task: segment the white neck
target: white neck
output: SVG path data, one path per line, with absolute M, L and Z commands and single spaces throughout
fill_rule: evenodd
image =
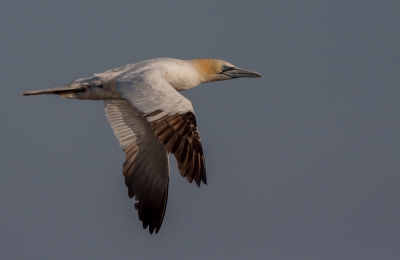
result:
M 187 90 L 193 88 L 198 85 L 205 82 L 205 81 L 198 71 L 193 65 L 190 61 L 176 60 L 171 61 L 173 62 L 168 62 L 168 64 L 165 68 L 165 77 L 170 84 L 178 91 L 182 91 Z

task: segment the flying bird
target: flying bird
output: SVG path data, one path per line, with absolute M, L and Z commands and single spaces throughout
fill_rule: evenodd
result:
M 168 58 L 160 58 L 139 62 L 103 72 L 90 77 L 77 79 L 66 85 L 48 89 L 23 92 L 23 96 L 43 94 L 56 94 L 64 98 L 88 100 L 103 100 L 105 108 L 105 114 L 126 156 L 122 171 L 130 198 L 136 197 L 135 207 L 145 230 L 148 226 L 150 234 L 159 231 L 163 221 L 167 203 L 169 176 L 169 162 L 168 153 L 174 153 L 180 174 L 192 183 L 193 179 L 199 188 L 201 182 L 206 183 L 206 171 L 204 155 L 192 103 L 178 92 L 190 89 L 202 83 L 245 77 L 262 77 L 259 73 L 239 68 L 228 62 L 214 59 L 181 60 Z

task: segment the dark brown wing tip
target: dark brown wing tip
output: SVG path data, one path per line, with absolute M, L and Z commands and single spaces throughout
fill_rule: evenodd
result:
M 138 216 L 139 214 L 139 220 L 142 221 L 142 225 L 143 229 L 147 229 L 148 228 L 149 233 L 152 235 L 154 232 L 154 230 L 156 235 L 159 231 L 161 227 L 163 221 L 159 222 L 155 219 L 147 216 L 141 216 L 142 212 L 141 213 L 139 209 Z
M 206 185 L 207 185 L 207 181 L 206 174 L 204 171 L 202 175 L 200 178 L 196 178 L 195 181 L 198 187 L 202 186 L 201 185 L 201 181 L 202 182 Z
M 202 182 L 206 185 L 207 185 L 207 180 L 205 172 L 202 178 Z
M 203 168 L 202 182 L 207 185 L 207 179 L 206 175 L 207 177 L 206 170 L 206 165 L 204 160 L 204 156 L 203 159 L 203 164 L 204 170 Z
M 144 229 L 149 228 L 149 234 L 158 233 L 161 227 L 165 213 L 167 204 L 168 194 L 169 177 L 166 175 L 159 175 L 147 174 L 142 170 L 141 165 L 133 157 L 139 150 L 135 143 L 124 150 L 126 154 L 126 160 L 123 167 L 123 174 L 125 177 L 125 184 L 128 188 L 128 196 L 135 199 L 136 203 L 134 205 L 136 211 L 137 209 L 139 219 L 142 223 Z
M 149 233 L 152 234 L 153 234 L 155 227 L 155 225 L 149 225 Z

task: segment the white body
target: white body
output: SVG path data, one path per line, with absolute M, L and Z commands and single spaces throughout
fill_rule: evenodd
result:
M 117 138 L 126 155 L 126 161 L 123 167 L 123 173 L 130 198 L 135 197 L 138 202 L 134 204 L 145 229 L 148 225 L 150 233 L 158 232 L 161 226 L 166 209 L 169 177 L 169 169 L 168 152 L 174 153 L 177 160 L 178 168 L 182 176 L 187 178 L 189 182 L 195 181 L 199 187 L 202 180 L 206 184 L 206 172 L 203 152 L 192 105 L 190 101 L 177 92 L 190 89 L 202 83 L 239 77 L 262 77 L 257 73 L 240 69 L 227 62 L 219 60 L 201 59 L 185 61 L 167 58 L 160 58 L 127 65 L 98 74 L 91 77 L 78 79 L 64 86 L 42 90 L 26 92 L 21 95 L 57 94 L 65 98 L 88 100 L 104 100 L 105 112 Z

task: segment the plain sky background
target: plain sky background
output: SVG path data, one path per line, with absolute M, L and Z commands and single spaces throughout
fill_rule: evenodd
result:
M 0 4 L 1 142 L 0 167 L 0 259 L 341 259 L 400 259 L 400 1 L 237 1 L 16 1 L 2 0 Z M 208 184 L 199 188 L 180 177 L 174 159 L 172 163 L 168 205 L 163 225 L 158 235 L 150 235 L 143 229 L 127 193 L 122 174 L 124 155 L 105 116 L 102 102 L 68 100 L 53 96 L 19 97 L 21 92 L 61 85 L 73 80 L 127 64 L 158 57 L 188 59 L 206 57 L 224 59 L 240 67 L 260 72 L 263 79 L 239 79 L 202 85 L 183 94 L 191 100 L 195 109 L 207 165 Z

